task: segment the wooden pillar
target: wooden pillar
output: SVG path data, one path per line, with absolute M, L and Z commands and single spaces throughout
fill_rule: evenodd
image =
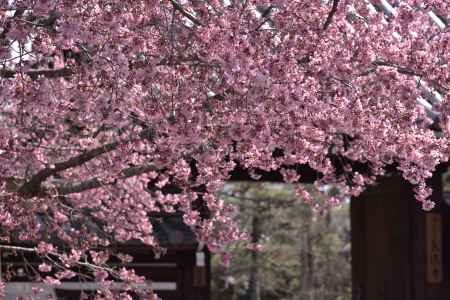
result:
M 210 255 L 209 250 L 205 249 L 203 250 L 204 256 L 204 266 L 199 266 L 197 262 L 197 256 L 195 250 L 191 251 L 186 251 L 179 255 L 178 254 L 178 259 L 179 263 L 182 267 L 182 286 L 180 287 L 182 291 L 182 298 L 179 299 L 188 300 L 210 300 L 210 283 L 211 279 L 210 268 Z M 199 268 L 204 268 L 203 270 L 199 270 Z M 201 274 L 201 272 L 205 272 Z

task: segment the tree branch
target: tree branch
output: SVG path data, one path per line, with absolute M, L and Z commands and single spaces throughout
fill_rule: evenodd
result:
M 40 75 L 49 78 L 67 77 L 74 74 L 73 70 L 69 68 L 62 68 L 58 69 L 34 69 L 23 72 L 27 75 L 29 75 L 34 81 Z M 15 70 L 6 68 L 2 68 L 4 69 L 0 69 L 0 77 L 5 78 L 14 78 L 15 75 L 20 72 Z
M 79 166 L 93 159 L 98 156 L 116 149 L 120 142 L 113 142 L 91 150 L 83 152 L 82 154 L 71 158 L 66 161 L 57 163 L 50 167 L 45 168 L 37 172 L 30 180 L 26 182 L 18 189 L 18 193 L 23 196 L 27 197 L 31 197 L 39 195 L 42 192 L 41 183 L 51 176 L 55 175 L 59 172 L 75 167 Z
M 400 66 L 394 63 L 386 61 L 382 61 L 378 60 L 379 61 L 375 61 L 372 63 L 373 67 L 357 75 L 357 77 L 360 77 L 368 75 L 373 72 L 379 67 L 389 67 L 394 68 L 401 74 L 413 76 L 421 76 L 423 75 L 414 70 L 406 67 Z
M 325 30 L 329 27 L 332 22 L 332 20 L 337 11 L 339 2 L 341 0 L 333 0 L 333 2 L 331 10 L 323 26 L 323 30 Z
M 178 2 L 174 0 L 170 0 L 174 8 L 174 9 L 178 10 L 181 14 L 187 18 L 196 25 L 199 26 L 203 26 L 203 24 L 195 17 L 190 13 L 185 10 Z
M 92 189 L 98 188 L 103 186 L 112 185 L 116 182 L 101 182 L 101 180 L 96 177 L 84 181 L 76 184 L 68 184 L 57 187 L 57 191 L 59 195 L 67 195 L 69 194 L 78 193 Z M 144 174 L 148 172 L 158 170 L 157 166 L 151 165 L 144 165 L 140 166 L 130 167 L 121 171 L 121 175 L 117 178 L 121 180 L 128 178 Z
M 38 250 L 34 247 L 29 247 L 31 248 L 17 246 L 7 245 L 0 244 L 0 249 L 10 250 L 14 251 L 31 252 L 35 252 Z
M 417 76 L 421 76 L 421 74 L 414 70 L 406 67 L 400 66 L 390 62 L 382 61 L 376 61 L 372 64 L 375 66 L 383 66 L 396 68 L 399 73 L 406 75 Z

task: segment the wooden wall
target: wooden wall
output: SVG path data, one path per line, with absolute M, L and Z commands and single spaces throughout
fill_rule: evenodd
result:
M 436 208 L 430 213 L 423 211 L 418 203 L 414 198 L 411 185 L 397 176 L 383 178 L 378 185 L 369 189 L 363 195 L 351 201 L 352 255 L 352 270 L 353 300 L 450 300 L 450 207 L 442 202 L 441 173 L 447 168 L 443 166 L 436 171 L 434 176 L 430 181 L 434 188 L 433 199 L 437 204 Z
M 155 287 L 155 291 L 163 300 L 210 300 L 210 254 L 205 248 L 204 253 L 204 259 L 199 266 L 196 249 L 191 248 L 171 250 L 166 254 L 157 259 L 155 258 L 151 249 L 144 247 L 122 247 L 121 252 L 125 252 L 133 255 L 134 259 L 132 263 L 126 265 L 126 267 L 134 269 L 138 275 L 144 276 L 153 282 Z M 58 300 L 80 300 L 80 288 L 72 286 L 70 284 L 78 284 L 78 280 L 76 278 L 69 280 L 69 286 L 63 283 L 54 290 Z M 21 268 L 26 268 L 20 257 L 12 256 L 5 256 L 2 261 L 3 274 L 8 269 L 15 271 Z M 13 285 L 15 290 L 24 284 L 23 288 L 29 288 L 24 285 L 31 283 L 29 278 L 16 276 L 12 278 L 13 283 L 7 283 L 7 299 L 13 299 L 12 295 L 8 295 L 8 291 Z M 30 264 L 37 268 L 38 262 L 34 261 L 37 257 L 29 257 Z M 85 292 L 91 294 L 96 292 L 91 286 Z

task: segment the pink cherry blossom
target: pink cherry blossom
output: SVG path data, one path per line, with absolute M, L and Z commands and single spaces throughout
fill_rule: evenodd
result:
M 38 271 L 45 272 L 50 272 L 52 270 L 52 266 L 48 264 L 44 263 L 43 263 L 41 264 L 40 264 L 38 268 L 40 270 Z
M 317 175 L 314 187 L 336 186 L 342 193 L 318 204 L 303 187 L 295 187 L 300 200 L 321 211 L 362 193 L 366 187 L 393 169 L 414 186 L 415 197 L 424 209 L 432 209 L 431 190 L 426 183 L 440 163 L 447 162 L 450 155 L 450 83 L 448 69 L 450 58 L 450 32 L 447 27 L 450 5 L 448 0 L 403 0 L 387 6 L 388 1 L 298 1 L 284 0 L 212 1 L 98 1 L 0 1 L 0 209 L 1 243 L 10 244 L 15 239 L 37 245 L 28 249 L 41 257 L 46 264 L 56 263 L 68 271 L 78 266 L 99 268 L 114 277 L 114 270 L 104 269 L 110 253 L 97 252 L 99 248 L 135 240 L 159 250 L 150 220 L 158 213 L 182 212 L 185 223 L 192 228 L 200 241 L 218 252 L 227 243 L 247 238 L 233 221 L 234 210 L 216 194 L 237 170 L 245 170 L 253 180 L 261 179 L 264 172 L 278 172 L 286 182 L 295 184 L 308 178 L 296 170 L 304 165 Z M 131 272 L 121 270 L 124 279 L 141 280 Z

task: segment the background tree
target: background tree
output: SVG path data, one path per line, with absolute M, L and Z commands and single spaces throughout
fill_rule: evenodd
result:
M 225 199 L 238 207 L 236 217 L 252 239 L 259 233 L 257 241 L 263 246 L 264 251 L 250 251 L 245 244 L 234 245 L 226 249 L 233 256 L 229 268 L 224 268 L 219 255 L 213 259 L 213 291 L 214 299 L 231 300 L 258 299 L 256 300 L 273 299 L 298 300 L 302 299 L 323 300 L 350 299 L 351 285 L 350 280 L 349 207 L 345 203 L 341 208 L 329 210 L 323 215 L 312 212 L 310 207 L 296 198 L 293 186 L 280 184 L 240 183 L 236 184 L 227 184 L 222 194 Z M 324 198 L 324 194 L 314 193 L 312 187 L 307 187 L 316 198 Z M 255 218 L 257 225 L 255 229 Z

